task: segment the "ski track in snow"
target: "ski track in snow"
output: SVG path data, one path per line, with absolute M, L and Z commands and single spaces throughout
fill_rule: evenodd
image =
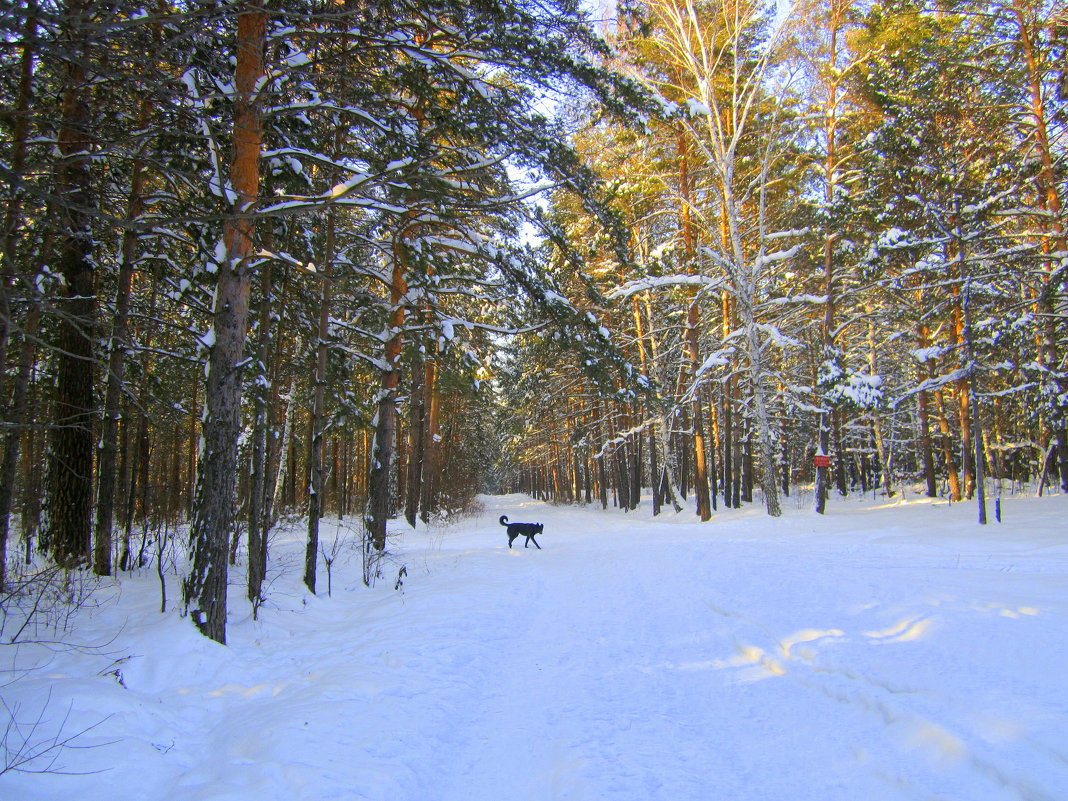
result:
M 78 728 L 99 723 L 82 741 L 95 747 L 63 754 L 64 768 L 93 775 L 0 775 L 0 799 L 173 799 L 177 801 L 356 799 L 371 801 L 547 800 L 780 801 L 1056 801 L 1068 797 L 1068 705 L 1062 688 L 1068 625 L 1068 537 L 1062 526 L 1068 497 L 1007 502 L 1022 524 L 977 528 L 969 505 L 840 503 L 825 519 L 799 509 L 774 522 L 753 509 L 722 513 L 703 526 L 686 514 L 654 520 L 646 515 L 549 506 L 518 496 L 487 498 L 485 514 L 444 531 L 406 531 L 395 547 L 397 559 L 372 591 L 361 587 L 356 555 L 335 566 L 333 598 L 310 596 L 299 588 L 301 532 L 276 537 L 272 547 L 282 568 L 258 622 L 249 619 L 234 577 L 228 647 L 207 642 L 176 614 L 158 615 L 155 577 L 126 579 L 121 598 L 97 609 L 78 631 L 85 643 L 114 638 L 105 655 L 62 653 L 3 692 L 33 710 L 53 692 Z M 500 515 L 546 523 L 540 549 L 507 546 Z M 408 568 L 402 592 L 391 588 L 399 562 Z M 124 687 L 105 671 L 120 664 Z

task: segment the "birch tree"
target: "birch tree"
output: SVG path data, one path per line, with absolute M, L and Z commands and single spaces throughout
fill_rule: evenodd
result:
M 790 232 L 775 229 L 776 208 L 770 202 L 784 164 L 783 158 L 791 149 L 787 104 L 776 107 L 767 91 L 777 87 L 784 101 L 789 93 L 779 66 L 789 21 L 769 28 L 769 10 L 758 3 L 734 2 L 705 5 L 683 0 L 648 3 L 648 11 L 660 33 L 649 45 L 669 67 L 653 83 L 677 104 L 684 129 L 708 175 L 703 203 L 684 193 L 680 201 L 700 223 L 704 236 L 698 254 L 705 274 L 721 274 L 738 317 L 738 328 L 731 333 L 745 359 L 744 371 L 749 383 L 751 413 L 761 447 L 762 486 L 768 514 L 780 515 L 776 462 L 778 449 L 768 406 L 773 393 L 767 350 L 769 344 L 783 341 L 760 317 L 769 267 L 796 255 L 799 245 L 789 246 Z

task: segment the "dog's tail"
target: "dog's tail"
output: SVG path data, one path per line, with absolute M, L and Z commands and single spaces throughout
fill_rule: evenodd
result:
M 503 515 L 499 517 L 499 523 L 503 526 L 507 526 L 508 522 L 508 520 L 507 516 Z

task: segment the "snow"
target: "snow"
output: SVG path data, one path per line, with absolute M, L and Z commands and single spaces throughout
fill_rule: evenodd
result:
M 661 288 L 679 286 L 697 286 L 714 288 L 720 286 L 723 282 L 723 278 L 701 275 L 675 274 L 664 276 L 648 276 L 628 281 L 606 292 L 606 296 L 610 299 L 627 299 L 636 293 Z
M 821 518 L 793 494 L 781 519 L 767 518 L 756 505 L 696 524 L 692 511 L 652 519 L 647 499 L 635 513 L 547 505 L 522 496 L 486 497 L 484 513 L 444 528 L 397 529 L 392 558 L 374 589 L 362 587 L 357 549 L 344 547 L 333 567 L 333 597 L 326 597 L 326 570 L 320 566 L 320 596 L 302 590 L 303 524 L 273 535 L 268 601 L 253 622 L 235 572 L 227 647 L 203 639 L 175 610 L 176 578 L 168 574 L 168 613 L 160 614 L 155 568 L 98 589 L 66 639 L 91 647 L 50 651 L 44 646 L 4 647 L 5 670 L 41 665 L 4 686 L 4 700 L 31 719 L 45 705 L 44 726 L 75 732 L 96 725 L 59 757 L 64 774 L 0 775 L 0 798 L 42 801 L 145 799 L 192 801 L 367 799 L 395 801 L 512 799 L 829 801 L 938 799 L 1055 801 L 1068 789 L 1068 697 L 1063 690 L 1068 621 L 1068 496 L 1003 498 L 1004 524 L 975 525 L 975 506 L 920 499 L 840 500 Z M 539 549 L 508 548 L 498 515 L 546 524 Z M 356 523 L 323 520 L 320 538 L 351 534 Z
M 712 112 L 706 104 L 697 98 L 690 97 L 685 100 L 688 114 L 691 118 L 701 116 L 711 116 Z
M 911 350 L 910 354 L 918 363 L 923 364 L 929 361 L 940 359 L 949 350 L 939 346 L 930 346 L 925 348 L 919 348 Z
M 790 248 L 769 253 L 764 254 L 756 258 L 754 265 L 754 270 L 761 270 L 765 265 L 779 261 L 783 261 L 792 259 L 802 250 L 803 244 L 799 243 Z
M 678 110 L 677 104 L 664 98 L 661 94 L 654 89 L 651 88 L 647 90 L 652 101 L 659 105 L 661 114 L 666 118 L 670 118 L 676 114 Z
M 823 305 L 827 303 L 827 295 L 813 295 L 806 292 L 782 297 L 771 298 L 764 302 L 770 305 L 784 305 L 792 303 L 805 303 L 817 305 Z

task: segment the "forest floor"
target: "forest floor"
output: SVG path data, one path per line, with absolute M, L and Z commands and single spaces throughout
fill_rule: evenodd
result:
M 358 549 L 347 543 L 335 563 L 331 597 L 322 567 L 318 597 L 302 590 L 303 533 L 299 523 L 273 535 L 269 600 L 254 621 L 234 571 L 227 647 L 205 640 L 177 612 L 178 579 L 168 574 L 168 612 L 160 614 L 160 584 L 153 567 L 96 588 L 57 645 L 0 646 L 10 678 L 0 692 L 25 733 L 44 745 L 58 733 L 75 738 L 44 774 L 9 772 L 0 777 L 0 799 L 47 801 L 274 801 L 350 799 L 381 801 L 653 801 L 898 801 L 1055 801 L 1068 797 L 1068 496 L 1005 498 L 1002 523 L 977 526 L 974 505 L 927 501 L 910 494 L 908 500 L 837 500 L 823 517 L 789 500 L 784 518 L 772 520 L 756 508 L 718 513 L 709 524 L 695 523 L 691 512 L 652 517 L 647 503 L 633 513 L 548 505 L 523 496 L 484 497 L 484 512 L 448 527 L 399 531 L 391 543 L 392 558 L 373 589 L 362 586 Z M 545 523 L 540 549 L 508 546 L 500 516 Z M 355 534 L 355 522 L 324 521 L 324 540 Z M 49 768 L 45 757 L 27 768 Z

